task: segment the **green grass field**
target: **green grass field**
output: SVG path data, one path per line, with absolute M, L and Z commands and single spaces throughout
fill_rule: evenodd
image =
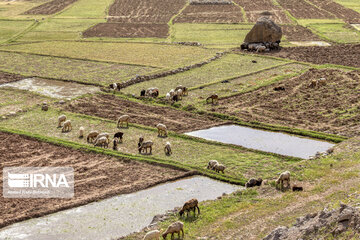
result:
M 31 26 L 34 22 L 35 21 L 22 21 L 18 20 L 14 21 L 6 20 L 0 20 L 0 43 L 4 42 L 19 34 Z
M 227 83 L 216 83 L 209 85 L 205 85 L 201 88 L 192 89 L 186 97 L 180 102 L 182 106 L 186 107 L 186 106 L 190 105 L 200 110 L 208 110 L 211 108 L 211 104 L 205 104 L 206 97 L 212 94 L 216 93 L 220 97 L 226 97 L 250 91 L 259 88 L 259 87 L 268 85 L 281 80 L 287 77 L 299 74 L 309 68 L 308 66 L 294 63 L 292 64 L 288 64 L 274 68 L 269 70 L 261 71 L 261 72 L 237 78 L 231 80 Z
M 145 140 L 150 140 L 154 141 L 153 154 L 154 157 L 182 163 L 193 167 L 205 169 L 210 159 L 216 159 L 220 162 L 224 163 L 227 167 L 225 174 L 238 179 L 243 179 L 255 174 L 258 176 L 267 177 L 275 173 L 281 169 L 289 166 L 295 161 L 290 158 L 281 157 L 249 151 L 244 149 L 221 145 L 217 145 L 192 140 L 188 137 L 178 137 L 182 135 L 171 135 L 167 138 L 161 138 L 157 137 L 157 131 L 131 124 L 129 129 L 121 129 L 120 131 L 124 132 L 124 143 L 119 145 L 119 151 L 129 154 L 138 154 L 137 145 L 139 136 L 144 136 Z M 70 120 L 72 121 L 73 131 L 67 133 L 63 133 L 57 127 L 57 117 L 64 113 L 54 109 L 44 112 L 38 108 L 35 110 L 8 120 L 1 122 L 1 126 L 8 128 L 21 130 L 50 137 L 54 137 L 70 141 L 86 144 L 86 139 L 78 139 L 78 130 L 80 126 L 85 127 L 86 131 L 95 130 L 112 134 L 120 130 L 116 128 L 116 123 L 111 121 L 105 121 L 100 119 L 69 113 L 65 113 Z M 163 148 L 167 141 L 171 142 L 174 154 L 169 157 L 165 156 Z
M 45 101 L 49 103 L 50 102 L 54 100 L 37 94 L 31 93 L 28 91 L 24 91 L 11 88 L 0 88 L 0 116 L 8 114 L 11 112 L 16 112 L 20 110 L 27 110 L 31 108 L 37 104 L 40 104 Z
M 360 5 L 358 0 L 333 0 L 336 2 L 343 5 L 344 6 L 351 9 L 358 11 L 360 14 Z
M 49 1 L 50 0 L 36 0 L 28 1 L 24 0 L 12 1 L 6 1 L 2 0 L 1 2 L 0 0 L 0 18 L 12 18 L 10 19 L 19 18 L 23 19 L 28 18 L 30 19 L 34 16 L 30 16 L 22 15 L 21 14 L 30 9 L 37 6 Z
M 87 61 L 54 57 L 49 57 L 27 54 L 3 52 L 0 51 L 0 70 L 13 73 L 18 73 L 27 76 L 35 76 L 45 78 L 51 78 L 98 84 L 103 85 L 128 79 L 138 74 L 143 74 L 155 71 L 158 69 L 144 67 L 98 62 Z
M 334 24 L 309 24 L 308 26 L 311 30 L 327 40 L 339 43 L 355 43 L 360 42 L 360 31 L 358 31 L 354 29 L 350 26 L 346 24 L 336 23 L 332 23 Z
M 287 62 L 268 58 L 262 58 L 257 56 L 232 54 L 228 54 L 222 58 L 198 68 L 193 69 L 185 72 L 173 75 L 144 82 L 134 85 L 128 87 L 123 90 L 126 93 L 134 94 L 138 95 L 140 89 L 146 89 L 152 87 L 158 87 L 160 91 L 160 95 L 164 95 L 172 89 L 177 87 L 179 84 L 190 88 L 224 80 L 230 78 L 237 77 L 267 68 L 286 63 Z M 256 64 L 252 63 L 252 60 L 257 60 Z
M 169 68 L 174 68 L 178 66 L 183 66 L 199 62 L 210 58 L 214 56 L 216 52 L 215 50 L 209 50 L 196 47 L 170 45 L 138 43 L 124 43 L 102 42 L 46 42 L 42 43 L 33 43 L 1 47 L 8 50 L 57 56 L 95 60 L 142 65 Z
M 100 1 L 96 0 L 79 0 L 73 4 L 68 8 L 55 16 L 55 18 L 76 18 L 80 19 L 85 18 L 90 19 L 92 18 L 103 19 L 106 15 L 108 7 L 115 1 L 113 0 L 104 0 Z

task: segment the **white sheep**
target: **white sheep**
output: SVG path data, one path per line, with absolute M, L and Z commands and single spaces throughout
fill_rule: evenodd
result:
M 106 148 L 108 148 L 108 144 L 109 142 L 107 138 L 105 137 L 101 137 L 99 138 L 95 141 L 95 142 L 94 146 L 98 146 Z
M 84 129 L 85 131 L 84 127 L 80 127 L 79 130 L 79 138 L 83 138 L 84 136 Z
M 62 115 L 58 117 L 58 127 L 61 127 L 61 124 L 66 121 L 67 118 L 66 115 Z
M 208 163 L 207 169 L 211 169 L 212 170 L 216 164 L 219 164 L 218 161 L 214 160 L 210 160 Z
M 156 125 L 156 127 L 158 130 L 158 135 L 161 136 L 167 136 L 167 129 L 166 125 L 160 123 Z
M 166 155 L 171 155 L 172 153 L 171 145 L 170 142 L 166 142 L 166 144 L 164 148 L 164 151 Z
M 287 188 L 291 187 L 290 186 L 290 172 L 288 171 L 284 171 L 286 172 L 281 173 L 279 177 L 276 181 L 277 186 L 279 184 L 280 184 L 280 188 L 283 189 L 284 187 L 284 182 L 288 183 L 287 184 Z
M 258 46 L 257 48 L 256 46 L 256 51 L 257 53 L 262 52 L 263 52 L 267 49 L 266 48 L 265 46 Z
M 63 125 L 62 132 L 68 132 L 72 130 L 72 127 L 71 122 L 72 121 L 68 120 L 66 121 L 65 121 Z
M 95 142 L 99 139 L 103 137 L 105 137 L 106 138 L 108 143 L 110 142 L 110 134 L 105 132 L 103 133 L 101 133 L 96 137 Z
M 128 115 L 123 115 L 119 117 L 117 123 L 117 127 L 119 127 L 120 125 L 120 128 L 122 124 L 126 123 L 126 127 L 128 127 L 129 121 L 130 120 L 130 116 Z
M 170 101 L 171 97 L 170 93 L 167 93 L 166 96 L 166 100 Z
M 151 230 L 153 231 L 149 231 L 144 237 L 143 240 L 158 240 L 160 236 L 160 231 L 158 230 Z
M 213 168 L 217 173 L 222 172 L 224 175 L 224 170 L 227 168 L 223 165 L 218 163 L 214 165 Z
M 173 239 L 174 232 L 175 233 L 177 233 L 180 239 L 180 233 L 182 233 L 182 238 L 184 238 L 184 233 L 183 228 L 184 224 L 180 221 L 177 221 L 168 226 L 167 230 L 162 234 L 163 238 L 166 239 L 167 235 L 170 234 L 171 234 L 171 239 Z
M 87 142 L 93 142 L 94 138 L 95 140 L 96 138 L 99 134 L 99 132 L 97 131 L 93 131 L 89 133 L 87 137 Z
M 173 89 L 171 89 L 169 93 L 171 97 L 175 96 L 175 90 Z

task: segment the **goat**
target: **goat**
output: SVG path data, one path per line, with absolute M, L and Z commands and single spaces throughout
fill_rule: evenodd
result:
M 198 200 L 196 199 L 192 199 L 186 202 L 185 203 L 182 208 L 179 212 L 180 217 L 182 217 L 186 211 L 187 215 L 188 216 L 189 211 L 193 211 L 195 216 L 196 212 L 196 208 L 198 210 L 198 214 L 200 214 L 200 210 L 198 206 Z

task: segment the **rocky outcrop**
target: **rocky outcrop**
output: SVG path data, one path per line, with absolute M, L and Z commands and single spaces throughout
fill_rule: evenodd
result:
M 318 213 L 309 214 L 304 217 L 298 218 L 296 224 L 292 227 L 289 228 L 285 227 L 279 227 L 277 228 L 262 240 L 283 240 L 312 239 L 322 239 L 326 236 L 330 236 L 335 237 L 351 228 L 356 232 L 360 232 L 360 213 L 358 209 L 342 204 L 341 203 L 341 208 L 331 211 L 324 210 Z

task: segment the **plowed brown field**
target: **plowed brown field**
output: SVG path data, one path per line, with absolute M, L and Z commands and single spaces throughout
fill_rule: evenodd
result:
M 24 79 L 24 77 L 20 75 L 14 74 L 3 72 L 0 71 L 0 84 L 1 84 L 17 81 L 23 79 Z
M 111 95 L 97 94 L 90 97 L 75 100 L 64 107 L 65 110 L 109 119 L 113 120 L 117 120 L 118 117 L 124 114 L 128 114 L 131 118 L 131 122 L 153 127 L 160 122 L 166 125 L 169 130 L 179 132 L 186 132 L 206 128 L 224 123 L 222 122 L 208 117 L 204 117 L 183 111 L 179 111 L 171 108 L 146 105 L 122 99 Z
M 335 16 L 324 10 L 318 8 L 308 3 L 303 0 L 277 0 L 280 5 L 285 9 L 289 11 L 291 15 L 292 15 L 296 18 L 301 19 L 333 19 L 336 17 Z
M 314 41 L 319 40 L 321 39 L 310 30 L 302 26 L 298 25 L 284 25 L 280 27 L 282 27 L 283 35 L 285 35 L 287 40 L 290 41 Z
M 271 0 L 234 0 L 237 4 L 244 8 L 247 18 L 249 22 L 256 22 L 262 13 L 266 11 L 272 14 L 271 17 L 275 22 L 279 24 L 292 23 L 291 19 L 287 16 L 283 10 L 277 6 L 275 6 Z
M 33 8 L 25 12 L 24 14 L 31 15 L 50 15 L 58 12 L 62 10 L 71 4 L 77 1 L 78 0 L 53 0 L 53 1 L 45 3 L 39 6 Z
M 232 97 L 220 100 L 219 107 L 214 107 L 216 111 L 238 116 L 242 119 L 249 121 L 257 121 L 318 131 L 352 137 L 358 134 L 360 125 L 360 71 L 345 72 L 335 69 L 312 69 L 302 75 L 285 81 L 261 88 L 255 91 Z M 326 78 L 327 85 L 315 88 L 309 88 L 310 81 L 320 78 Z M 275 91 L 273 87 L 283 86 L 286 91 Z
M 190 5 L 173 21 L 179 23 L 238 23 L 244 21 L 242 13 L 240 8 L 233 4 L 231 5 Z
M 21 166 L 22 167 L 74 167 L 75 187 L 75 196 L 71 199 L 11 199 L 0 197 L 0 228 L 10 224 L 27 219 L 37 217 L 61 210 L 81 205 L 120 194 L 128 193 L 138 191 L 166 181 L 177 179 L 189 174 L 185 172 L 159 166 L 142 163 L 125 159 L 121 159 L 99 154 L 90 153 L 58 146 L 17 135 L 0 132 L 1 143 L 0 148 L 0 168 Z M 0 171 L 0 191 L 2 192 L 3 184 L 2 171 Z

